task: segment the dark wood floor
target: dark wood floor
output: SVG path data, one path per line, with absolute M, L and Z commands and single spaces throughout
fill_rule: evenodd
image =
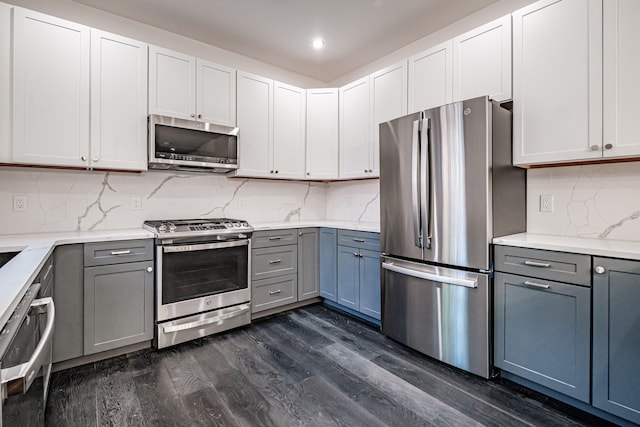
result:
M 442 365 L 382 336 L 375 328 L 319 304 L 272 317 L 243 328 L 159 351 L 149 350 L 53 374 L 46 416 L 50 426 L 291 426 L 297 425 L 310 426 L 338 425 L 353 426 L 474 426 L 567 426 L 604 425 L 595 419 L 579 420 L 573 415 L 561 412 L 553 402 L 524 395 L 497 381 L 488 381 Z

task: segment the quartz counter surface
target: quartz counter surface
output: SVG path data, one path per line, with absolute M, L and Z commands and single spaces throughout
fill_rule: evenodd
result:
M 254 222 L 251 223 L 255 231 L 274 230 L 281 229 L 300 228 L 321 227 L 341 229 L 360 231 L 376 232 L 380 232 L 380 224 L 371 222 L 339 221 L 316 220 L 316 221 L 284 222 L 264 222 L 266 223 Z

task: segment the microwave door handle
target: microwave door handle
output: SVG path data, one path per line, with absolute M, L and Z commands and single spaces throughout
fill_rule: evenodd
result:
M 420 193 L 421 204 L 420 208 L 421 212 L 421 221 L 423 234 L 422 237 L 423 246 L 428 249 L 431 248 L 431 235 L 430 228 L 431 208 L 430 201 L 431 197 L 430 166 L 431 120 L 428 118 L 422 120 L 422 134 L 426 136 L 420 140 L 421 144 L 420 149 L 420 183 L 421 195 Z
M 47 321 L 45 329 L 33 353 L 28 361 L 22 364 L 11 367 L 5 369 L 1 369 L 2 387 L 2 393 L 3 397 L 26 393 L 29 389 L 41 367 L 44 363 L 52 343 L 55 315 L 55 306 L 52 297 L 38 299 L 33 301 L 31 307 L 46 311 L 47 317 Z
M 411 188 L 412 206 L 414 235 L 414 243 L 416 247 L 422 248 L 422 235 L 420 221 L 419 203 L 420 195 L 419 162 L 419 149 L 420 143 L 421 123 L 420 119 L 413 122 L 412 155 L 411 178 Z

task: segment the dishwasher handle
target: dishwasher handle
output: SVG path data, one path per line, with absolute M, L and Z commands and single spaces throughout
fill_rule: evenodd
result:
M 45 358 L 48 357 L 48 351 L 51 349 L 55 318 L 55 306 L 52 297 L 45 297 L 33 301 L 30 307 L 41 310 L 46 311 L 47 317 L 47 323 L 44 331 L 33 353 L 28 361 L 22 364 L 7 368 L 1 370 L 0 376 L 2 379 L 2 398 L 26 393 L 29 389 L 41 367 L 45 364 Z
M 469 288 L 477 288 L 478 286 L 477 280 L 473 280 L 446 276 L 425 272 L 403 267 L 390 263 L 383 262 L 382 267 L 383 269 L 417 278 L 434 281 L 446 284 L 466 287 Z

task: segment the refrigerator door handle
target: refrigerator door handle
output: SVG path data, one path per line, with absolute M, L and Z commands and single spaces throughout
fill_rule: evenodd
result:
M 426 134 L 426 138 L 424 137 L 420 138 L 421 145 L 420 148 L 420 176 L 421 204 L 420 208 L 421 212 L 422 238 L 423 247 L 428 249 L 431 248 L 431 243 L 430 220 L 431 215 L 430 202 L 431 193 L 430 172 L 430 156 L 431 130 L 430 118 L 422 119 L 421 131 L 421 136 Z
M 403 267 L 390 263 L 383 262 L 382 267 L 383 269 L 406 275 L 422 279 L 429 280 L 451 285 L 455 285 L 470 288 L 477 288 L 478 286 L 477 280 L 471 280 L 467 279 L 450 277 L 426 272 Z
M 419 199 L 420 199 L 419 172 L 419 151 L 421 127 L 421 120 L 417 120 L 413 122 L 412 155 L 412 168 L 411 172 L 412 180 L 412 185 L 411 190 L 414 233 L 414 245 L 422 249 L 422 234 L 420 224 Z

